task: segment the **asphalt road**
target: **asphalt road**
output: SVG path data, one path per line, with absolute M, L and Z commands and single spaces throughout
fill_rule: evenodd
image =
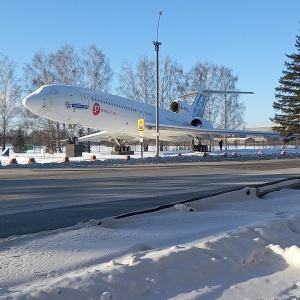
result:
M 300 160 L 296 159 L 239 162 L 229 161 L 218 163 L 208 162 L 168 164 L 130 165 L 97 167 L 61 168 L 47 169 L 43 168 L 13 169 L 2 169 L 0 175 L 0 238 L 27 233 L 31 233 L 71 226 L 81 221 L 86 222 L 91 219 L 98 219 L 184 200 L 225 190 L 235 187 L 249 186 L 297 176 L 300 172 Z

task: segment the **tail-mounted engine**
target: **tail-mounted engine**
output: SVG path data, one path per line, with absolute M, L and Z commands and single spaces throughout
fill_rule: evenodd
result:
M 192 116 L 192 111 L 193 107 L 190 105 L 182 101 L 178 100 L 174 100 L 170 105 L 170 110 L 175 113 L 177 113 L 184 116 Z M 202 122 L 200 118 L 195 118 L 191 121 L 190 125 L 196 127 L 202 127 Z
M 170 105 L 170 110 L 175 113 L 186 116 L 187 115 L 191 115 L 192 113 L 192 109 L 191 105 L 188 104 L 182 101 L 178 100 L 174 100 Z
M 195 127 L 202 127 L 202 122 L 199 118 L 195 118 L 191 121 L 191 125 Z

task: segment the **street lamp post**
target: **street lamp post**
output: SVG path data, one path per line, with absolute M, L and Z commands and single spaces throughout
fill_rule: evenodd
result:
M 156 157 L 159 157 L 160 146 L 159 143 L 159 47 L 161 44 L 162 43 L 158 42 L 158 31 L 160 19 L 161 14 L 162 16 L 162 11 L 160 11 L 158 21 L 156 35 L 156 41 L 153 41 L 154 47 L 155 45 L 156 59 Z

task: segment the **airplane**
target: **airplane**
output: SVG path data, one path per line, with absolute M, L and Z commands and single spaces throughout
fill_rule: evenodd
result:
M 0 155 L 1 156 L 9 156 L 9 148 L 5 148 Z
M 156 129 L 156 107 L 151 105 L 124 98 L 119 96 L 75 86 L 54 84 L 42 86 L 34 92 L 27 96 L 22 101 L 23 105 L 34 114 L 56 122 L 79 125 L 89 128 L 93 128 L 101 131 L 93 134 L 78 138 L 71 138 L 69 142 L 74 143 L 85 141 L 115 140 L 117 145 L 116 149 L 125 149 L 124 142 L 131 140 L 138 141 L 140 138 L 140 132 L 138 132 L 138 120 L 144 119 L 142 134 L 144 139 L 155 139 Z M 211 140 L 216 137 L 237 136 L 255 136 L 274 137 L 279 138 L 280 134 L 276 132 L 227 129 L 221 129 L 213 128 L 212 124 L 206 119 L 203 116 L 208 97 L 212 94 L 254 94 L 251 92 L 215 90 L 205 89 L 197 87 L 193 93 L 181 96 L 181 98 L 193 96 L 196 98 L 191 106 L 182 100 L 178 99 L 171 102 L 169 110 L 161 108 L 159 108 L 159 139 L 163 141 L 199 141 L 200 145 L 202 139 Z

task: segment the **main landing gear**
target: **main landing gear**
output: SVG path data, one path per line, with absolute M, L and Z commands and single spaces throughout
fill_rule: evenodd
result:
M 209 150 L 207 145 L 202 145 L 201 141 L 202 140 L 197 138 L 197 142 L 199 143 L 195 143 L 195 140 L 192 140 L 192 146 L 194 151 L 201 152 L 208 152 Z
M 134 151 L 132 151 L 130 146 L 126 146 L 124 142 L 120 139 L 115 139 L 116 144 L 114 148 L 114 151 L 111 152 L 112 155 L 133 155 L 134 153 Z

